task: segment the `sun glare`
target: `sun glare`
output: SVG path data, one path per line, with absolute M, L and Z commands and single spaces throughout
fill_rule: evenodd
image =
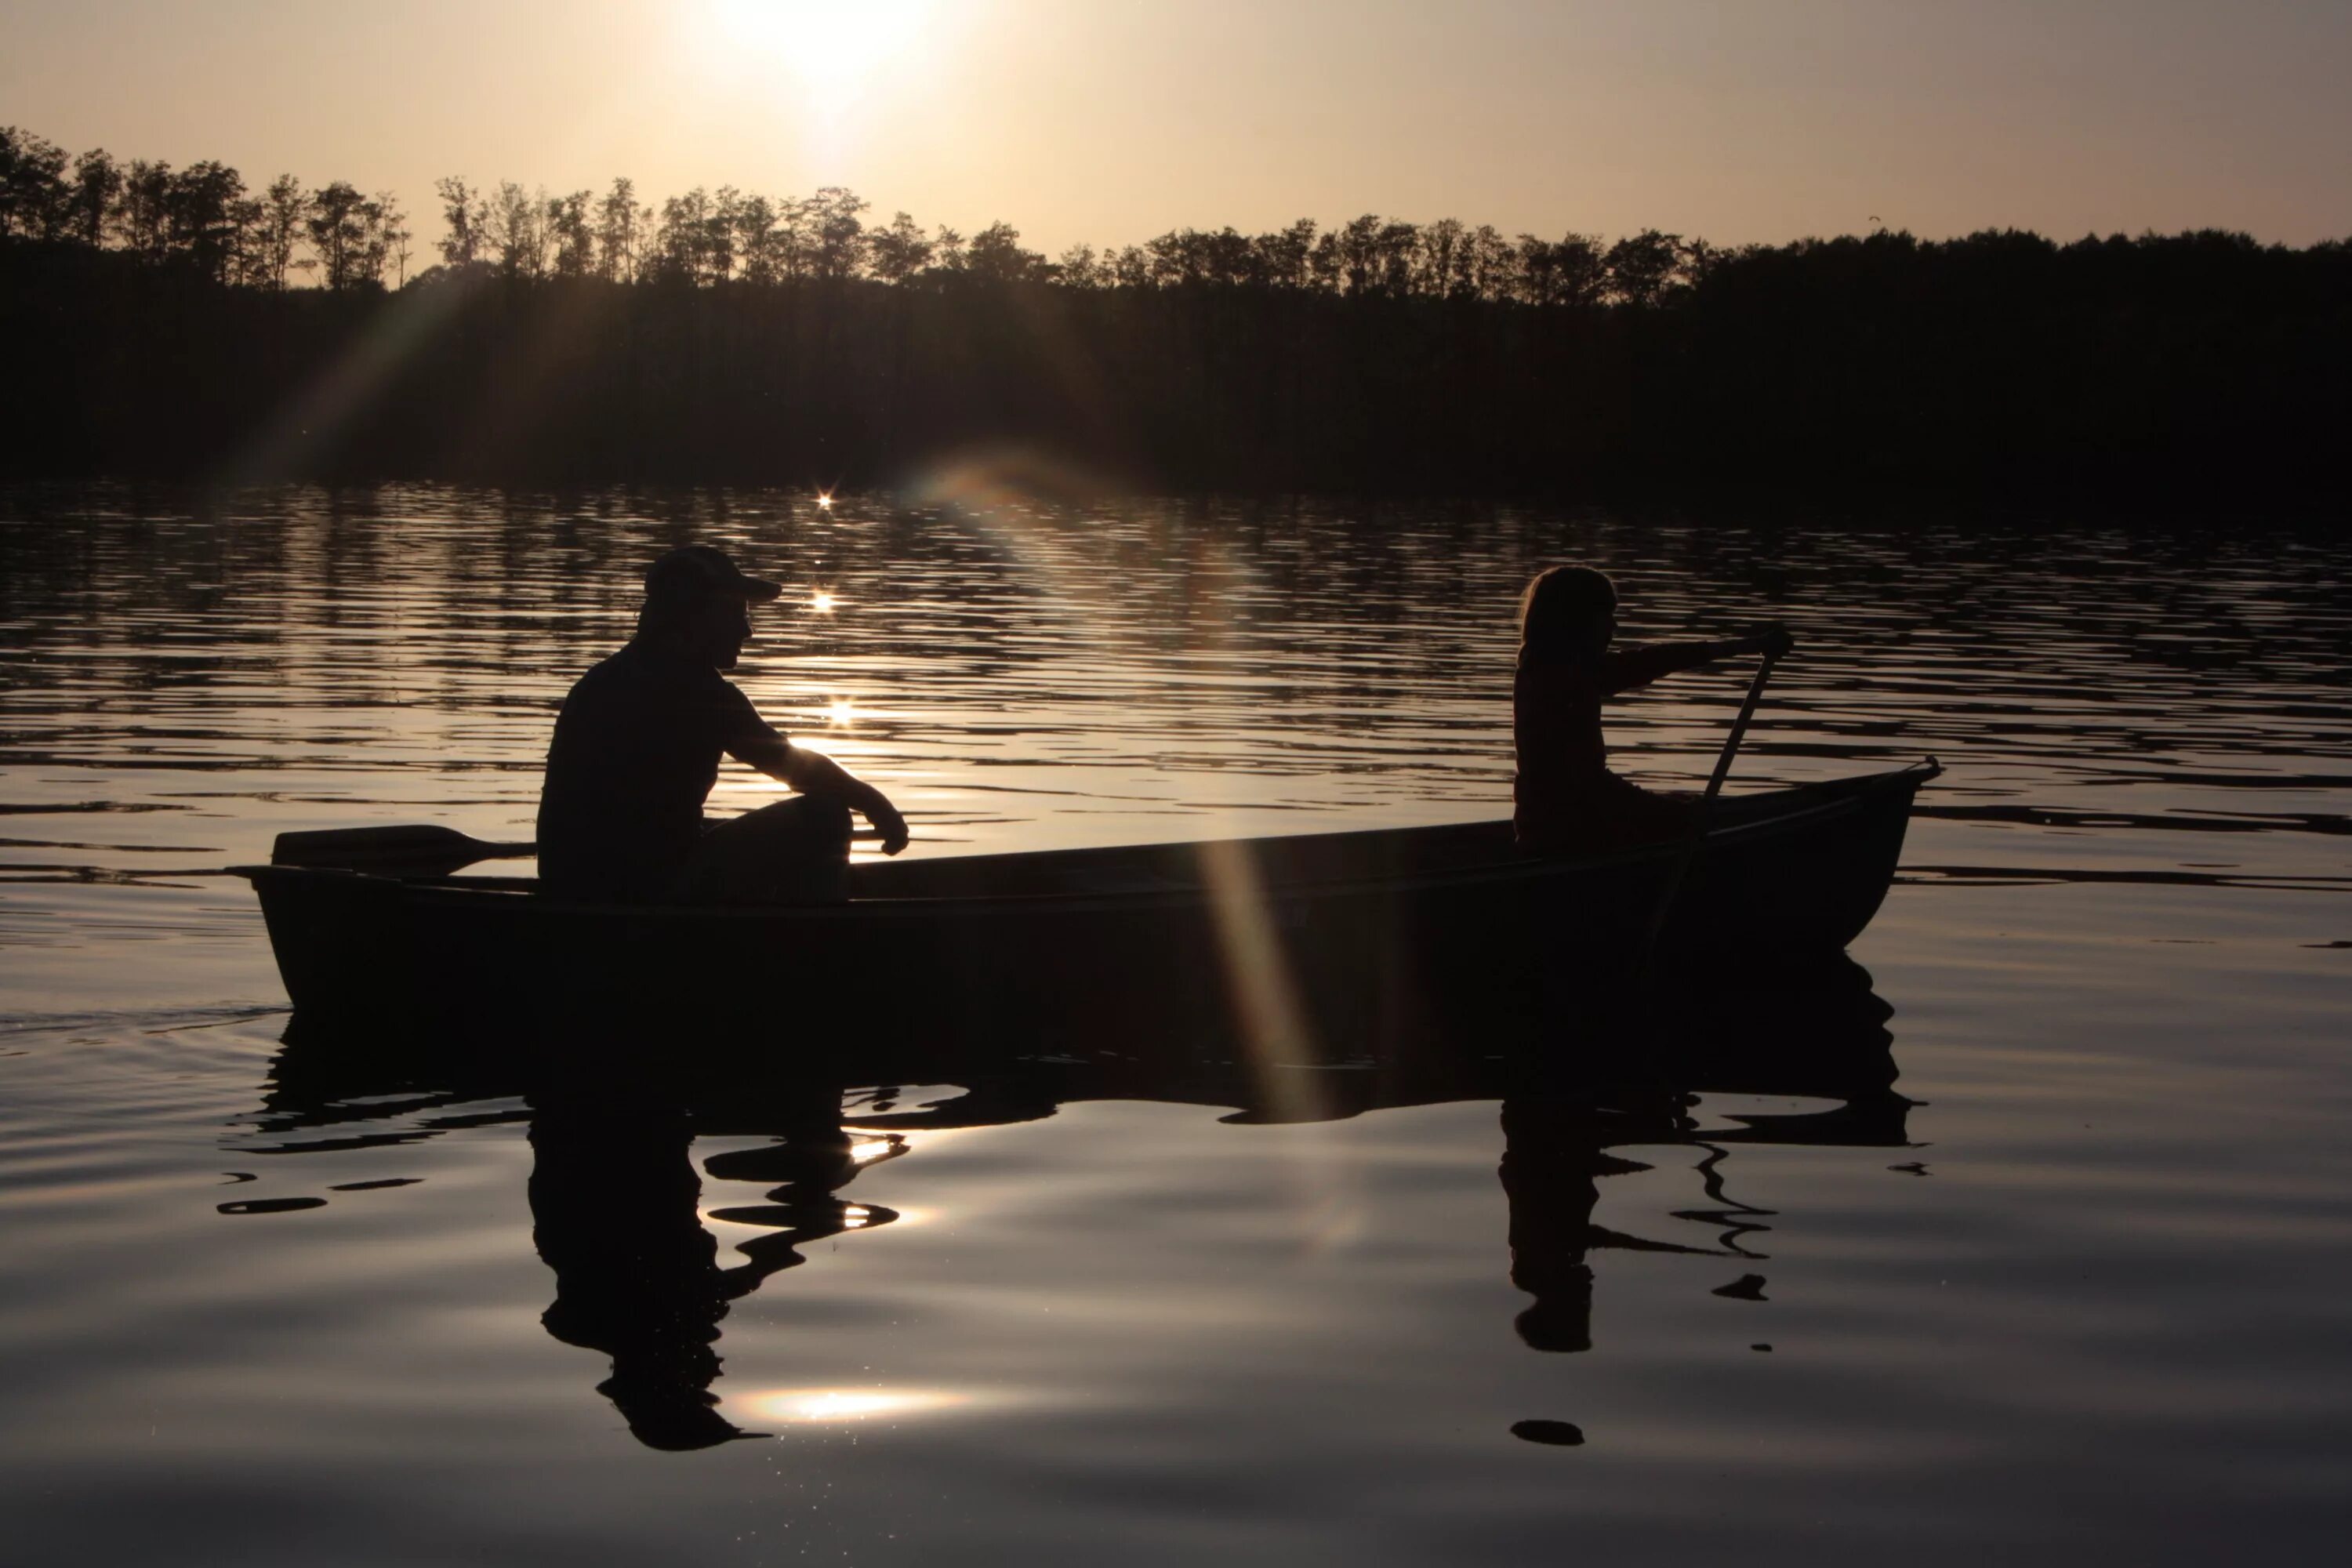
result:
M 855 97 L 879 70 L 903 57 L 917 45 L 933 9 L 932 0 L 710 0 L 712 42 L 733 64 L 758 73 L 782 68 L 798 79 L 801 89 L 825 107 L 837 107 Z
M 810 600 L 810 607 L 813 612 L 818 614 L 830 614 L 835 608 L 837 602 L 835 595 L 827 591 L 817 591 L 813 594 Z

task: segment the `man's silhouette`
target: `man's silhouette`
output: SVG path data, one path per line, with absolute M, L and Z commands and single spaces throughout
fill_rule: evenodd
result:
M 546 891 L 564 899 L 680 903 L 819 900 L 839 897 L 854 811 L 880 831 L 884 853 L 896 854 L 908 841 L 906 822 L 880 792 L 776 731 L 720 672 L 733 668 L 751 632 L 748 605 L 777 597 L 781 584 L 745 575 L 719 550 L 698 545 L 672 550 L 652 563 L 635 637 L 580 679 L 562 708 L 548 757 L 538 820 L 541 876 Z M 706 824 L 701 811 L 725 754 L 792 785 L 801 795 L 723 823 Z

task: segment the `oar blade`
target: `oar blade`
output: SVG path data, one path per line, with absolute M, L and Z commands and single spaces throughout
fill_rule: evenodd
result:
M 487 842 L 438 825 L 406 825 L 280 833 L 273 845 L 272 865 L 346 870 L 402 879 L 425 879 L 445 876 L 482 859 L 527 856 L 536 852 L 535 844 Z

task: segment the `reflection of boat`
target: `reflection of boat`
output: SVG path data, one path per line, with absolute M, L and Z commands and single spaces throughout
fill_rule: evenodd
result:
M 665 1023 L 758 1026 L 835 1002 L 868 1038 L 954 1032 L 965 1037 L 1029 1037 L 1113 1021 L 1131 1026 L 1137 996 L 1155 998 L 1154 1025 L 1179 1033 L 1220 1033 L 1234 1024 L 1357 1044 L 1457 1029 L 1469 1011 L 1522 1016 L 1562 979 L 1622 970 L 1675 885 L 1685 847 L 1660 843 L 1584 856 L 1535 858 L 1516 853 L 1507 822 L 857 865 L 846 904 L 734 908 L 646 908 L 557 902 L 523 879 L 454 878 L 422 882 L 294 867 L 250 868 L 289 994 L 306 1016 L 658 1019 Z M 1837 953 L 1866 926 L 1891 883 L 1914 794 L 1937 771 L 1933 764 L 1745 799 L 1700 845 L 1674 899 L 1662 953 L 1766 965 Z
M 541 1322 L 552 1337 L 610 1359 L 598 1387 L 641 1442 L 661 1448 L 697 1448 L 745 1435 L 719 1406 L 719 1341 L 732 1304 L 799 1263 L 809 1243 L 889 1225 L 892 1210 L 841 1196 L 860 1171 L 906 1152 L 929 1131 L 1036 1121 L 1078 1102 L 1120 1099 L 1228 1109 L 1227 1123 L 1318 1121 L 1464 1100 L 1501 1102 L 1511 1279 L 1532 1298 L 1517 1326 L 1532 1349 L 1573 1352 L 1591 1345 L 1595 1254 L 1620 1249 L 1761 1261 L 1743 1242 L 1765 1219 L 1725 1193 L 1723 1166 L 1736 1145 L 1904 1146 L 1910 1102 L 1895 1091 L 1887 1009 L 1859 966 L 1841 960 L 1757 985 L 1726 987 L 1575 1019 L 1591 1049 L 1502 1052 L 1444 1046 L 1315 1060 L 1267 1061 L 1232 1040 L 1178 1049 L 1135 1050 L 1129 1035 L 1085 1056 L 903 1050 L 894 1067 L 920 1094 L 813 1068 L 789 1053 L 747 1054 L 723 1065 L 699 1054 L 651 1051 L 646 1038 L 569 1037 L 559 1052 L 470 1034 L 422 1032 L 404 1041 L 301 1018 L 289 1032 L 242 1149 L 288 1155 L 414 1142 L 494 1121 L 530 1123 L 532 1240 L 554 1283 Z M 1670 1144 L 1700 1148 L 1709 1206 L 1671 1214 L 1678 1228 L 1646 1236 L 1595 1224 L 1600 1179 L 1648 1167 L 1614 1151 L 1651 1152 Z M 1697 1100 L 1713 1094 L 1802 1098 L 1815 1104 L 1743 1110 Z M 720 1203 L 704 1180 L 767 1189 L 761 1204 Z M 704 1216 L 759 1232 L 723 1254 Z M 1763 1277 L 1745 1274 L 1717 1290 L 1759 1300 Z M 700 1139 L 757 1143 L 695 1157 Z

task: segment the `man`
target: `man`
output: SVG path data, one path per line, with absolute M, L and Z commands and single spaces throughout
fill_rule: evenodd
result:
M 635 638 L 578 680 L 559 714 L 546 765 L 538 823 L 541 883 L 552 896 L 576 900 L 662 903 L 823 901 L 840 898 L 853 810 L 879 830 L 884 853 L 896 855 L 909 839 L 906 822 L 881 793 L 766 724 L 743 693 L 719 672 L 733 668 L 751 633 L 748 605 L 777 598 L 781 584 L 745 575 L 717 548 L 695 544 L 668 552 L 649 567 Z M 726 753 L 799 790 L 798 795 L 722 823 L 706 824 L 701 810 Z

